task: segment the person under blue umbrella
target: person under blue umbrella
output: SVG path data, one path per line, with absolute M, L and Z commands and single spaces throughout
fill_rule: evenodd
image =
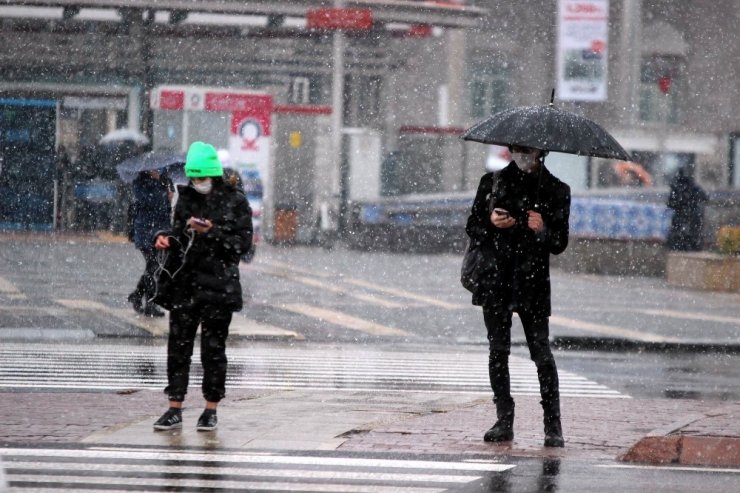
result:
M 144 257 L 145 268 L 133 292 L 129 294 L 128 299 L 137 313 L 153 317 L 161 317 L 165 314 L 152 300 L 156 290 L 154 275 L 158 267 L 154 245 L 154 236 L 157 231 L 169 228 L 171 211 L 169 179 L 163 170 L 141 171 L 133 181 L 133 192 L 134 200 L 130 213 L 133 218 L 130 236 L 136 247 Z

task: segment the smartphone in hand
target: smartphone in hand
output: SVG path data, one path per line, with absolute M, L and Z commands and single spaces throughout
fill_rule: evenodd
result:
M 208 226 L 208 222 L 204 219 L 200 218 L 192 218 L 192 223 L 203 227 L 207 227 Z
M 510 217 L 510 213 L 506 210 L 501 208 L 494 208 L 494 212 L 501 216 L 506 217 L 506 218 Z

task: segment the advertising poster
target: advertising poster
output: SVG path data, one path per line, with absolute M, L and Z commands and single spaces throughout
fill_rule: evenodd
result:
M 558 79 L 557 83 L 559 99 L 574 101 L 605 101 L 607 97 L 608 16 L 609 10 L 608 0 L 558 0 L 558 7 Z
M 270 180 L 270 146 L 272 102 L 270 96 L 251 96 L 248 102 L 241 107 L 232 111 L 229 140 L 229 149 L 231 160 L 243 175 L 256 171 L 261 180 L 265 190 L 269 190 L 268 184 Z

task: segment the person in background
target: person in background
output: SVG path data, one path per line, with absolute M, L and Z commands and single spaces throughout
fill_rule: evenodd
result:
M 185 173 L 189 180 L 187 185 L 178 187 L 179 196 L 175 209 L 172 230 L 158 232 L 154 246 L 159 250 L 179 255 L 180 264 L 165 295 L 170 312 L 167 363 L 168 386 L 164 389 L 169 401 L 169 408 L 154 424 L 154 430 L 166 430 L 182 427 L 182 405 L 188 390 L 191 360 L 197 328 L 201 326 L 201 362 L 203 366 L 202 392 L 207 405 L 197 421 L 197 431 L 214 431 L 217 426 L 217 405 L 224 398 L 227 367 L 226 342 L 233 313 L 242 309 L 242 291 L 239 272 L 240 256 L 250 248 L 253 233 L 251 211 L 245 195 L 224 179 L 223 169 L 213 145 L 195 141 L 190 147 L 186 158 Z
M 669 232 L 666 241 L 666 245 L 670 250 L 691 251 L 701 250 L 701 239 L 704 209 L 704 205 L 708 200 L 708 196 L 695 181 L 689 167 L 681 166 L 670 184 L 670 191 L 666 206 L 674 211 L 672 218 Z
M 129 294 L 128 299 L 136 312 L 153 317 L 161 317 L 165 315 L 152 300 L 155 293 L 155 282 L 154 275 L 158 265 L 153 240 L 155 232 L 168 228 L 170 223 L 170 196 L 168 180 L 165 173 L 161 170 L 141 171 L 135 178 L 132 186 L 134 199 L 129 214 L 132 218 L 130 237 L 136 247 L 144 257 L 145 268 L 133 292 Z
M 544 151 L 513 146 L 511 150 L 513 160 L 495 176 L 491 172 L 482 176 L 466 227 L 467 236 L 481 247 L 490 261 L 481 274 L 478 288 L 473 292 L 472 303 L 482 307 L 489 345 L 489 374 L 498 421 L 484 435 L 485 442 L 513 441 L 514 403 L 510 390 L 509 358 L 511 341 L 512 313 L 517 312 L 522 323 L 531 358 L 536 364 L 544 413 L 544 446 L 549 447 L 564 447 L 561 422 L 558 372 L 549 344 L 549 318 L 551 314 L 549 256 L 563 252 L 567 246 L 569 233 L 570 188 L 550 173 L 543 164 Z

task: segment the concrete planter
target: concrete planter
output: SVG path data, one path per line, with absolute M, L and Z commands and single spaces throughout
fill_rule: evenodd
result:
M 665 273 L 666 259 L 666 251 L 661 241 L 651 240 L 590 239 L 577 237 L 571 239 L 565 252 L 559 255 L 550 257 L 552 267 L 562 269 L 567 272 L 605 275 L 663 277 Z
M 680 287 L 704 290 L 740 292 L 740 256 L 734 255 L 724 255 L 707 252 L 672 252 L 667 255 L 666 272 L 666 278 L 669 285 Z

